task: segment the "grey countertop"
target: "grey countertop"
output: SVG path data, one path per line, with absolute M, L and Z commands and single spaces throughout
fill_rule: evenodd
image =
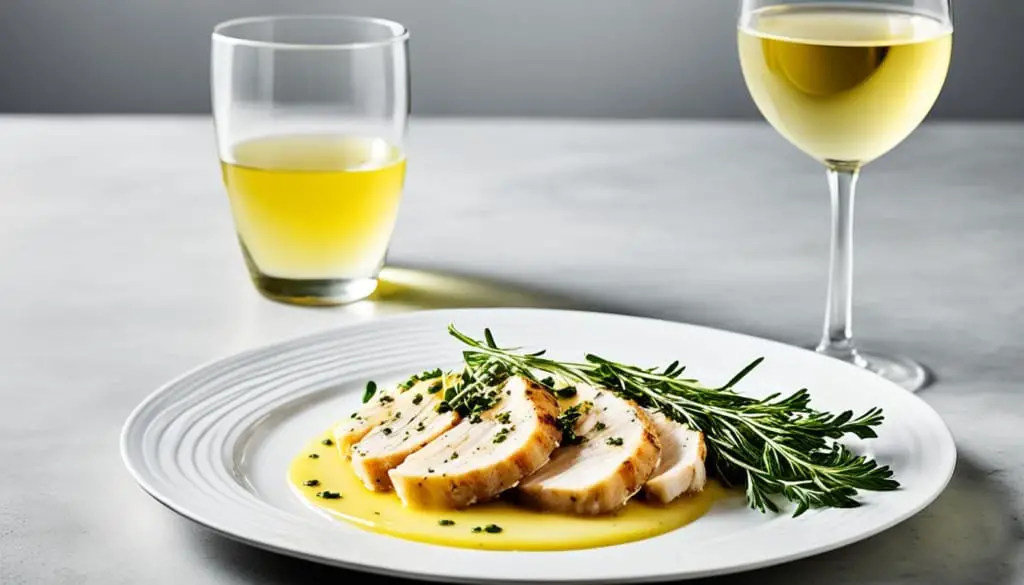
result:
M 120 462 L 117 434 L 130 409 L 162 382 L 202 362 L 250 347 L 392 312 L 435 307 L 504 305 L 570 307 L 626 313 L 710 325 L 800 344 L 815 342 L 823 315 L 828 237 L 828 199 L 822 171 L 762 124 L 649 122 L 415 121 L 410 137 L 408 188 L 390 259 L 394 284 L 377 301 L 317 311 L 271 303 L 258 296 L 247 281 L 220 181 L 209 120 L 196 118 L 5 118 L 0 126 L 0 584 L 302 584 L 351 580 L 353 574 L 267 553 L 220 538 L 167 511 L 136 487 Z M 858 212 L 856 331 L 864 345 L 907 353 L 930 365 L 938 381 L 921 395 L 943 415 L 958 440 L 958 470 L 947 492 L 921 515 L 881 535 L 828 555 L 710 583 L 871 584 L 1024 584 L 1024 388 L 1020 381 L 1024 359 L 1024 125 L 927 124 L 903 146 L 865 171 Z

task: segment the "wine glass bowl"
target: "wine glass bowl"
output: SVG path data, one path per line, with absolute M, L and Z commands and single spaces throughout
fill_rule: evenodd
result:
M 941 92 L 951 60 L 953 27 L 950 0 L 834 0 L 826 2 L 791 0 L 742 0 L 738 30 L 738 52 L 743 75 L 752 98 L 766 120 L 793 145 L 826 166 L 832 200 L 832 242 L 826 319 L 819 352 L 874 371 L 913 392 L 929 382 L 925 368 L 908 358 L 861 352 L 854 343 L 852 331 L 853 221 L 856 184 L 862 168 L 902 143 L 925 119 Z

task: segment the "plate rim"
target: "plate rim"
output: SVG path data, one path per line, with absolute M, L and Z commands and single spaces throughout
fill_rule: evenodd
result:
M 309 344 L 336 337 L 345 330 L 362 327 L 371 328 L 383 322 L 394 322 L 421 318 L 425 315 L 453 315 L 496 311 L 505 312 L 572 314 L 583 317 L 607 317 L 672 325 L 742 338 L 809 354 L 820 355 L 810 349 L 769 338 L 711 326 L 618 312 L 531 307 L 471 307 L 419 310 L 368 318 L 333 326 L 322 330 L 288 337 L 207 359 L 171 378 L 146 395 L 132 410 L 123 424 L 118 438 L 122 461 L 132 478 L 143 491 L 166 508 L 206 529 L 231 540 L 266 551 L 307 561 L 366 573 L 433 582 L 505 584 L 522 583 L 580 584 L 585 583 L 645 583 L 695 579 L 736 574 L 785 564 L 831 552 L 876 536 L 915 516 L 928 507 L 946 490 L 955 472 L 959 459 L 955 437 L 944 418 L 923 398 L 881 378 L 880 382 L 888 385 L 931 413 L 943 432 L 950 459 L 942 478 L 933 492 L 902 514 L 894 516 L 873 529 L 830 542 L 772 558 L 733 565 L 723 569 L 712 568 L 680 574 L 663 574 L 597 580 L 590 578 L 523 579 L 495 577 L 473 577 L 411 571 L 365 563 L 353 562 L 307 553 L 297 547 L 277 546 L 231 530 L 202 517 L 197 513 L 174 503 L 174 499 L 151 484 L 129 455 L 131 434 L 143 413 L 172 388 L 196 374 L 222 363 L 259 354 L 272 354 L 294 345 Z M 856 366 L 837 361 L 834 365 L 859 370 Z M 555 551 L 539 554 L 559 554 Z

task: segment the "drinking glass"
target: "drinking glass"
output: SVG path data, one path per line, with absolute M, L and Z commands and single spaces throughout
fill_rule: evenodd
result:
M 758 108 L 771 125 L 794 145 L 826 166 L 832 201 L 832 235 L 829 286 L 823 337 L 817 348 L 819 352 L 871 370 L 913 392 L 928 381 L 924 368 L 909 358 L 860 351 L 853 342 L 851 305 L 853 265 L 853 223 L 855 188 L 861 168 L 894 148 L 915 130 L 931 110 L 944 84 L 952 51 L 951 6 L 949 0 L 835 0 L 823 2 L 792 0 L 742 0 L 738 32 L 739 57 L 746 84 Z
M 236 19 L 218 25 L 213 32 L 211 83 L 217 147 L 238 238 L 253 283 L 262 294 L 274 300 L 305 305 L 337 305 L 365 298 L 376 288 L 378 273 L 383 266 L 397 215 L 405 178 L 404 144 L 409 113 L 408 31 L 400 24 L 382 19 L 346 16 L 275 16 Z

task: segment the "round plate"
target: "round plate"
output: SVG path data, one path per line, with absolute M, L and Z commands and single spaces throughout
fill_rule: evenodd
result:
M 228 537 L 281 553 L 360 570 L 445 581 L 615 582 L 673 580 L 727 573 L 781 563 L 834 549 L 878 533 L 917 513 L 942 492 L 955 465 L 955 443 L 940 417 L 920 399 L 873 374 L 806 350 L 762 339 L 690 325 L 616 315 L 533 309 L 477 309 L 419 312 L 376 320 L 244 353 L 198 368 L 157 390 L 130 415 L 122 433 L 122 453 L 129 470 L 148 493 L 173 510 Z M 895 492 L 862 494 L 863 507 L 845 510 L 815 510 L 795 520 L 786 514 L 763 514 L 746 508 L 742 495 L 721 502 L 699 521 L 666 535 L 630 544 L 581 551 L 536 553 L 476 551 L 427 545 L 375 534 L 327 518 L 307 507 L 291 492 L 285 476 L 291 459 L 309 439 L 358 406 L 366 380 L 397 381 L 411 373 L 459 363 L 461 346 L 445 332 L 450 321 L 474 337 L 490 326 L 501 345 L 548 349 L 555 358 L 578 359 L 587 351 L 646 366 L 681 360 L 693 375 L 707 384 L 723 383 L 752 359 L 763 355 L 765 361 L 737 390 L 754 396 L 809 388 L 815 406 L 832 411 L 883 407 L 886 417 L 877 439 L 853 445 L 893 468 L 903 488 Z

